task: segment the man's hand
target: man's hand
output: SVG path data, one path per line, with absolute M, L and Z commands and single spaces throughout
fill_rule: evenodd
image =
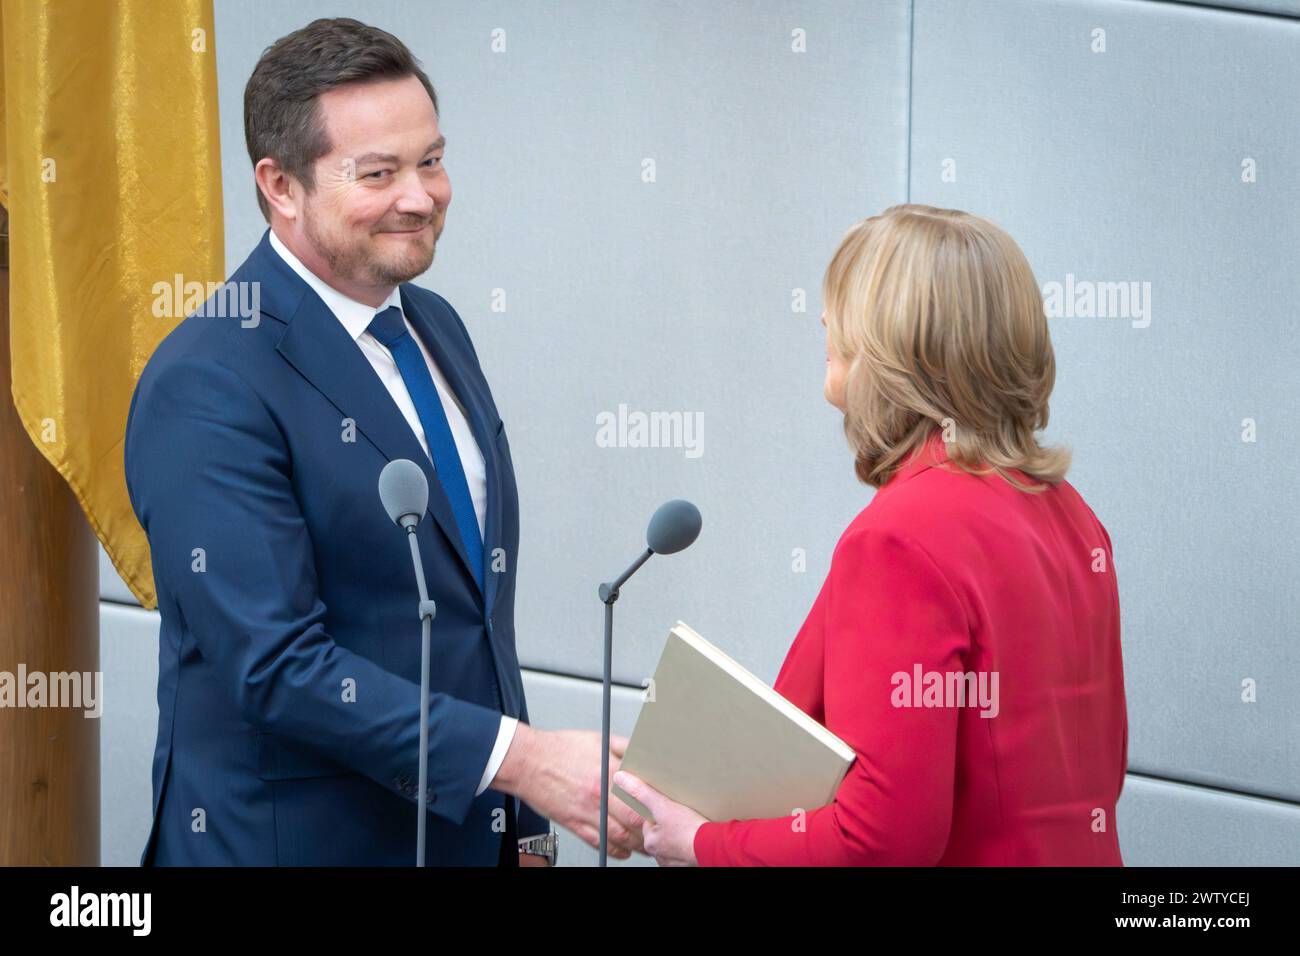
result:
M 550 863 L 547 857 L 540 855 L 520 852 L 519 857 L 519 865 L 522 867 L 549 867 Z
M 521 722 L 495 778 L 490 785 L 494 789 L 519 797 L 544 816 L 575 833 L 592 847 L 599 847 L 601 736 L 599 732 L 571 730 L 539 731 Z M 609 797 L 608 856 L 617 859 L 628 859 L 633 851 L 643 852 L 641 833 L 642 818 L 611 793 Z M 619 767 L 627 745 L 627 738 L 611 734 L 609 769 L 611 779 Z

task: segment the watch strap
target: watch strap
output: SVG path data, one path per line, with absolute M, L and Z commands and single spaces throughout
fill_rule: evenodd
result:
M 555 866 L 558 853 L 558 837 L 553 831 L 549 833 L 525 838 L 518 839 L 518 849 L 520 853 L 526 853 L 545 857 L 551 866 Z

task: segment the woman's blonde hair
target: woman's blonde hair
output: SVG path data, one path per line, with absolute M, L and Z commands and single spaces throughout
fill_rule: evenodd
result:
M 1040 290 L 1025 256 L 1009 235 L 993 223 L 962 211 L 911 204 L 894 206 L 851 227 L 826 269 L 823 290 L 830 344 L 846 361 L 844 426 L 860 481 L 879 488 L 936 427 L 943 430 L 949 459 L 972 474 L 996 473 L 1022 491 L 1039 492 L 1063 479 L 1071 461 L 1068 448 L 1041 448 L 1033 433 L 1047 425 L 1056 366 Z M 1013 469 L 1046 484 L 1024 485 L 1006 472 Z

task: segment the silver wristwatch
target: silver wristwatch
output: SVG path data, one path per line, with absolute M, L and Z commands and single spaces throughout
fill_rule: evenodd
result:
M 518 852 L 541 856 L 547 859 L 550 866 L 555 867 L 557 858 L 558 837 L 553 831 L 548 834 L 520 839 L 518 843 Z

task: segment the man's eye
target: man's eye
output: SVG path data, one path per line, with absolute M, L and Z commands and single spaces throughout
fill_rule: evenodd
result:
M 380 177 L 386 174 L 387 170 L 379 170 L 364 175 L 364 178 L 368 179 L 373 178 Z
M 427 165 L 431 167 L 441 162 L 441 157 L 432 157 L 422 162 L 425 165 Z

